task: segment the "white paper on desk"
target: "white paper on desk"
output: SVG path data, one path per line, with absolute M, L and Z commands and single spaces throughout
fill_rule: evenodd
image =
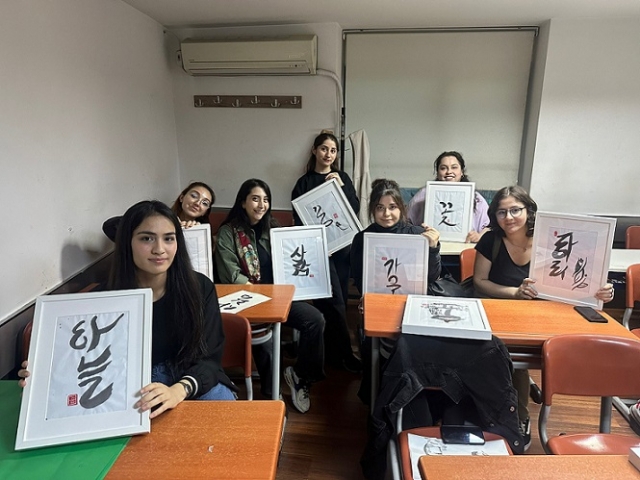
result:
M 227 295 L 218 299 L 221 312 L 236 313 L 259 304 L 269 301 L 272 298 L 258 293 L 241 290 L 240 291 Z
M 412 434 L 408 434 L 408 443 L 409 447 L 413 478 L 415 480 L 422 480 L 419 470 L 418 464 L 420 456 L 437 454 L 440 455 L 510 455 L 503 440 L 496 440 L 488 441 L 483 445 L 471 445 L 449 444 L 443 443 L 441 439 L 424 437 Z

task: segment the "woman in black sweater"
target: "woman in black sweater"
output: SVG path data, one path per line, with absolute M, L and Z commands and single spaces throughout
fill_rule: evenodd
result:
M 329 259 L 331 284 L 333 296 L 331 298 L 315 300 L 314 305 L 323 313 L 326 323 L 324 335 L 325 341 L 325 360 L 331 365 L 344 368 L 354 373 L 359 372 L 362 368 L 360 360 L 354 355 L 351 347 L 349 333 L 346 322 L 346 304 L 348 293 L 350 247 L 346 247 L 333 253 Z M 352 181 L 347 174 L 338 168 L 338 161 L 339 145 L 335 136 L 329 133 L 322 133 L 315 138 L 311 154 L 306 167 L 306 173 L 298 179 L 292 192 L 291 199 L 293 200 L 328 181 L 335 179 L 341 187 L 353 211 L 357 216 L 360 206 Z M 301 219 L 294 210 L 293 216 L 295 225 L 302 225 Z

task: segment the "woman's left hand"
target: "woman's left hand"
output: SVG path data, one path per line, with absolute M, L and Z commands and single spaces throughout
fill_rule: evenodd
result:
M 613 300 L 614 296 L 614 292 L 613 285 L 609 283 L 607 283 L 595 293 L 595 298 L 604 302 L 607 303 Z
M 422 234 L 428 240 L 430 248 L 435 248 L 438 244 L 440 236 L 439 231 L 432 227 L 430 227 L 425 224 L 422 225 L 425 230 Z
M 327 174 L 325 178 L 325 181 L 329 181 L 332 179 L 336 179 L 336 180 L 340 187 L 342 187 L 345 185 L 344 184 L 338 173 L 339 172 L 332 172 L 328 174 Z
M 181 226 L 183 229 L 187 229 L 192 227 L 195 226 L 200 225 L 200 222 L 198 222 L 194 220 L 189 220 L 187 221 L 180 221 Z
M 175 407 L 186 398 L 186 392 L 182 384 L 176 383 L 170 387 L 161 383 L 151 383 L 140 390 L 141 398 L 133 407 L 139 408 L 143 411 L 149 410 L 158 405 L 160 406 L 150 414 L 150 419 L 155 418 L 165 411 Z

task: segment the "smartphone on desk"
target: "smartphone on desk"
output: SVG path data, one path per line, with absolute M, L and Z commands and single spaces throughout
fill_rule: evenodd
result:
M 473 425 L 442 425 L 440 428 L 442 441 L 445 443 L 454 444 L 480 445 L 485 444 L 484 436 L 481 428 Z
M 590 322 L 597 323 L 606 323 L 609 321 L 591 307 L 583 306 L 575 306 L 574 309 L 583 317 Z

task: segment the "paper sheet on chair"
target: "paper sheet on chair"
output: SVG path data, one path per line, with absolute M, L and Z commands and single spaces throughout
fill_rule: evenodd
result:
M 422 480 L 419 470 L 418 463 L 420 457 L 426 455 L 510 455 L 503 440 L 498 440 L 488 441 L 483 445 L 444 444 L 441 439 L 423 437 L 418 435 L 408 434 L 408 442 L 410 453 L 413 477 L 414 480 Z
M 258 293 L 241 290 L 218 299 L 221 312 L 236 313 L 259 304 L 271 300 L 271 298 L 267 296 Z

